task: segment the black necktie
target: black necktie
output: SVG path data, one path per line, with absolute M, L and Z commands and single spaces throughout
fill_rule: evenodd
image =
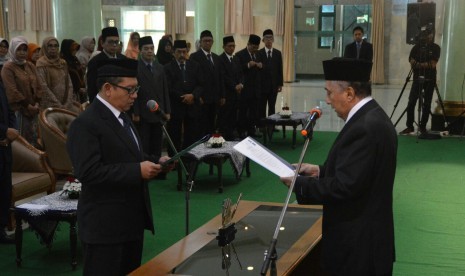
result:
M 186 74 L 185 65 L 184 63 L 180 63 L 181 70 L 182 76 L 183 81 L 186 82 Z
M 213 67 L 214 65 L 211 54 L 207 54 L 207 58 L 210 62 Z
M 233 60 L 233 57 L 230 57 L 230 61 L 232 64 Z
M 151 64 L 147 64 L 147 67 L 150 72 L 154 72 L 152 70 L 152 65 Z
M 357 42 L 356 45 L 357 43 L 357 57 L 355 58 L 359 59 L 361 46 L 361 43 Z
M 137 146 L 138 146 L 138 144 L 135 137 L 133 133 L 130 125 L 130 121 L 128 115 L 126 113 L 122 112 L 121 112 L 119 116 L 123 121 L 123 127 L 127 132 L 129 136 L 130 136 Z
M 267 54 L 267 58 L 270 59 L 271 59 L 271 50 L 268 50 Z

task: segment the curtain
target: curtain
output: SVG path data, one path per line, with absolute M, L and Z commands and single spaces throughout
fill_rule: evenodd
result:
M 382 84 L 385 82 L 384 75 L 384 0 L 373 0 L 372 5 L 372 15 L 373 25 L 372 30 L 373 56 L 373 66 L 371 76 L 372 83 L 378 84 Z
M 25 7 L 24 0 L 8 0 L 8 25 L 9 31 L 21 31 L 25 30 Z
M 284 82 L 293 82 L 295 79 L 294 54 L 294 0 L 286 0 L 284 7 L 284 27 L 283 50 L 283 56 L 284 78 Z
M 242 13 L 242 28 L 241 33 L 242 35 L 246 35 L 253 34 L 254 32 L 253 19 L 252 4 L 252 0 L 243 0 Z
M 275 21 L 276 19 L 275 25 L 276 23 L 275 30 L 275 35 L 277 35 L 282 36 L 284 33 L 284 22 L 285 20 L 284 15 L 284 11 L 285 1 L 283 0 L 276 0 L 276 6 Z
M 51 0 L 31 0 L 31 29 L 34 31 L 52 31 L 52 4 Z
M 0 37 L 5 38 L 7 37 L 6 30 L 6 22 L 4 21 L 5 17 L 5 15 L 3 1 L 0 1 Z
M 236 0 L 224 0 L 224 33 L 225 35 L 232 34 L 236 33 Z
M 165 2 L 165 29 L 166 34 L 171 34 L 175 40 L 177 34 L 186 34 L 186 0 L 170 0 Z

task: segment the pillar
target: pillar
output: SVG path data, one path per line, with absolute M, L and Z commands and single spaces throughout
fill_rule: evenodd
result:
M 64 39 L 72 39 L 79 43 L 80 43 L 83 36 L 93 36 L 97 40 L 101 32 L 102 26 L 102 10 L 101 1 L 89 0 L 53 0 L 53 11 L 55 35 L 60 42 Z
M 201 1 L 196 1 L 195 4 L 194 34 L 194 39 L 196 40 L 200 38 L 200 33 L 204 30 L 209 30 L 213 33 L 214 43 L 212 47 L 212 51 L 217 54 L 221 54 L 223 50 L 222 49 L 222 39 L 224 35 L 224 1 L 212 0 L 203 0 Z
M 465 52 L 463 48 L 463 44 L 465 40 L 465 16 L 462 15 L 465 13 L 465 1 L 461 0 L 451 0 L 449 1 L 445 1 L 445 5 L 443 35 L 443 39 L 441 47 L 441 56 L 439 62 L 439 78 L 440 82 L 439 86 L 440 92 L 445 101 L 461 101 L 462 97 L 462 85 L 465 75 L 465 68 L 464 64 L 465 58 Z

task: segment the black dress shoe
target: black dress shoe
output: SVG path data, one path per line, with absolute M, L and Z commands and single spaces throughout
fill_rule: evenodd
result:
M 0 244 L 15 244 L 15 239 L 12 237 L 8 236 L 4 230 L 1 230 L 0 233 Z

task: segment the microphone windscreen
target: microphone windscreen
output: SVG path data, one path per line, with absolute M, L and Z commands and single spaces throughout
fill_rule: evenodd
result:
M 148 101 L 147 102 L 147 108 L 152 112 L 156 112 L 159 108 L 159 107 L 158 103 L 154 100 L 150 100 Z
M 322 110 L 318 107 L 316 107 L 310 110 L 310 114 L 316 113 L 318 114 L 317 118 L 321 117 L 322 113 Z

